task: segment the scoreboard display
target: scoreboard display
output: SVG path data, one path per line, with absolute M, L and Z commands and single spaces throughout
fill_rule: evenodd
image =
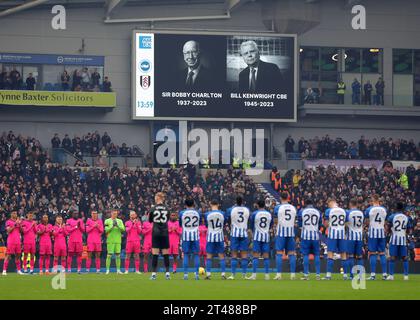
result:
M 265 122 L 296 122 L 297 102 L 297 43 L 295 35 L 268 34 L 216 33 L 153 31 L 134 31 L 132 42 L 132 97 L 133 119 L 154 120 L 254 121 Z

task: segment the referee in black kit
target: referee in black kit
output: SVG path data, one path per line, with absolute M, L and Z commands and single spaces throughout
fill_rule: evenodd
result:
M 160 251 L 162 251 L 166 272 L 165 276 L 166 280 L 170 280 L 169 265 L 169 257 L 168 253 L 169 247 L 169 239 L 168 224 L 170 213 L 167 207 L 164 205 L 165 197 L 164 193 L 160 192 L 155 195 L 155 205 L 151 209 L 149 216 L 149 222 L 153 223 L 152 238 L 152 273 L 151 280 L 156 280 L 157 274 L 158 259 Z

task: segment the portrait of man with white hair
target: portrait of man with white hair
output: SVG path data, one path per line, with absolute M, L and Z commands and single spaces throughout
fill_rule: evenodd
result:
M 263 61 L 260 57 L 260 52 L 257 43 L 251 40 L 248 40 L 241 43 L 240 48 L 240 54 L 247 67 L 239 73 L 239 89 L 241 92 L 260 93 L 260 92 L 267 93 L 281 93 L 281 89 L 283 86 L 283 78 L 280 69 L 276 64 Z
M 189 40 L 183 44 L 182 51 L 183 57 L 186 67 L 181 72 L 178 85 L 182 88 L 189 91 L 196 90 L 202 90 L 207 88 L 211 86 L 212 76 L 210 70 L 202 64 L 201 57 L 200 43 L 195 40 Z

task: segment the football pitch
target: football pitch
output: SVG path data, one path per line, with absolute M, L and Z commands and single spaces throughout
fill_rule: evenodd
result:
M 253 300 L 266 299 L 271 300 L 294 299 L 313 300 L 311 299 L 346 300 L 393 299 L 404 300 L 420 300 L 420 275 L 410 275 L 410 281 L 403 281 L 402 275 L 396 275 L 394 281 L 384 281 L 380 278 L 374 281 L 366 281 L 366 288 L 357 290 L 352 288 L 352 282 L 342 280 L 341 275 L 335 275 L 331 281 L 316 281 L 313 273 L 308 281 L 301 281 L 298 273 L 296 280 L 291 281 L 288 274 L 283 274 L 283 280 L 277 281 L 273 280 L 265 281 L 263 274 L 258 274 L 257 280 L 221 280 L 219 274 L 212 274 L 212 280 L 208 281 L 201 277 L 199 281 L 194 280 L 192 273 L 188 281 L 183 280 L 183 275 L 179 273 L 171 276 L 171 280 L 165 280 L 163 273 L 159 274 L 156 281 L 149 280 L 150 273 L 138 275 L 134 274 L 122 275 L 112 274 L 65 274 L 65 280 L 60 283 L 66 289 L 53 289 L 53 283 L 59 283 L 53 275 L 19 275 L 10 273 L 6 276 L 0 276 L 0 300 L 26 299 L 55 300 L 134 300 L 213 300 Z

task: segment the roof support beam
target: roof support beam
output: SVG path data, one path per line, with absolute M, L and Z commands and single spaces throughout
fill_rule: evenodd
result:
M 225 3 L 228 11 L 231 12 L 234 10 L 238 9 L 241 6 L 248 2 L 254 1 L 252 0 L 226 0 Z
M 45 3 L 49 1 L 50 0 L 33 0 L 35 1 L 28 2 L 24 4 L 5 10 L 0 12 L 0 17 L 4 17 L 27 9 L 33 8 L 40 5 Z
M 113 11 L 119 7 L 123 6 L 127 1 L 128 0 L 107 0 L 105 4 L 106 15 L 106 19 L 110 19 L 110 17 Z

